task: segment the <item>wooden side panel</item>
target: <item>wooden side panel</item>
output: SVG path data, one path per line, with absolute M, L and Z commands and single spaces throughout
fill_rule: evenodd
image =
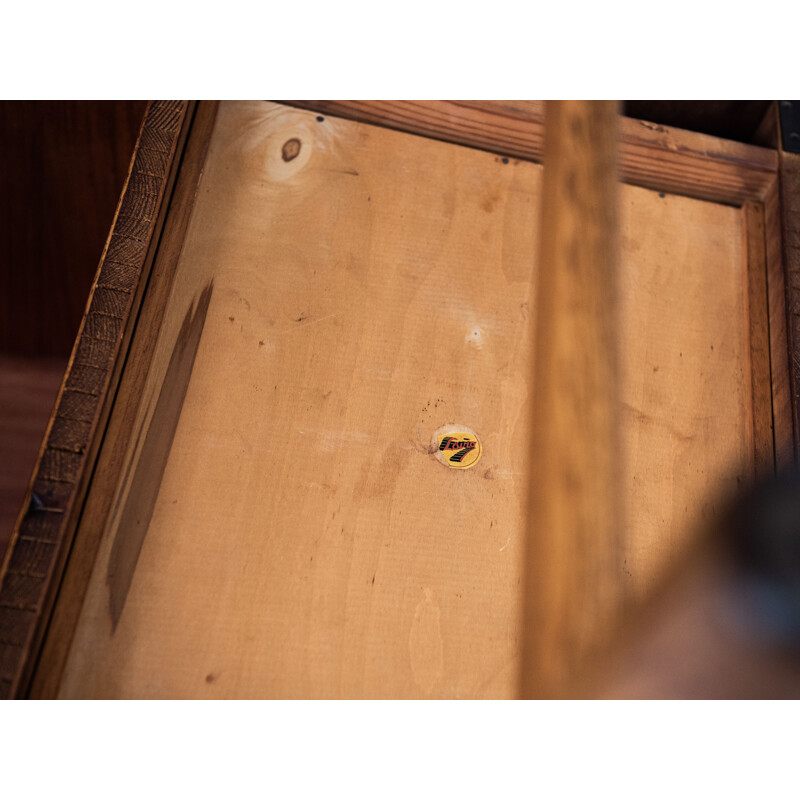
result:
M 222 103 L 203 176 L 131 434 L 60 690 L 62 697 L 507 697 L 515 695 L 519 653 L 521 542 L 528 479 L 529 367 L 541 167 L 473 150 L 266 103 Z M 730 484 L 751 467 L 753 419 L 746 375 L 749 353 L 741 215 L 736 209 L 625 186 L 621 211 L 625 489 L 638 513 L 626 525 L 626 572 L 632 592 L 643 594 L 681 546 L 710 491 Z M 435 458 L 433 433 L 448 423 L 476 430 L 484 447 L 480 462 L 469 470 L 449 469 Z
M 65 563 L 114 392 L 166 208 L 164 201 L 172 186 L 182 139 L 188 130 L 188 103 L 180 101 L 163 101 L 149 104 L 129 173 L 50 424 L 42 446 L 30 489 L 30 506 L 21 512 L 0 575 L 0 697 L 14 696 L 26 690 Z
M 142 395 L 153 349 L 158 339 L 167 300 L 173 286 L 176 265 L 183 246 L 188 224 L 202 178 L 204 164 L 217 107 L 216 102 L 200 102 L 192 122 L 191 135 L 181 158 L 180 170 L 158 246 L 157 262 L 149 278 L 137 321 L 136 333 L 133 337 L 115 399 L 114 412 L 110 417 L 88 495 L 83 508 L 79 533 L 73 544 L 63 577 L 38 666 L 31 684 L 30 697 L 50 699 L 56 695 L 64 666 L 106 521 L 109 515 L 116 488 L 124 476 L 124 458 L 138 411 L 145 401 Z
M 753 443 L 753 471 L 756 479 L 765 479 L 774 474 L 776 466 L 774 442 L 773 387 L 770 358 L 770 325 L 768 295 L 767 245 L 764 205 L 746 204 L 742 209 L 743 217 L 742 224 L 744 236 L 743 249 L 746 265 L 748 284 L 747 293 L 748 297 L 746 311 L 749 328 L 750 354 L 750 365 L 749 370 L 752 395 Z
M 518 527 L 525 490 L 527 332 L 540 168 L 351 123 L 317 122 L 312 114 L 258 103 L 222 106 L 153 369 L 130 455 L 129 481 L 112 512 L 111 535 L 102 545 L 65 678 L 65 695 L 226 696 L 403 696 L 503 694 L 513 683 Z M 180 330 L 205 290 L 210 300 L 168 463 L 138 557 L 120 543 L 143 534 L 127 500 L 156 465 L 146 461 L 168 430 L 171 373 L 180 362 Z M 465 424 L 480 433 L 486 454 L 473 470 L 449 470 L 430 454 L 432 432 L 448 422 Z M 138 651 L 142 634 L 156 638 Z
M 795 439 L 791 382 L 789 340 L 787 328 L 786 260 L 789 254 L 784 252 L 784 245 L 779 181 L 775 181 L 767 196 L 764 205 L 765 236 L 768 284 L 768 305 L 770 348 L 771 387 L 773 414 L 773 436 L 776 469 L 793 464 L 795 460 Z
M 786 281 L 785 285 L 789 352 L 791 359 L 789 364 L 790 378 L 789 390 L 792 410 L 795 460 L 800 452 L 800 202 L 800 155 L 781 151 L 781 171 L 780 175 L 783 219 L 783 237 Z

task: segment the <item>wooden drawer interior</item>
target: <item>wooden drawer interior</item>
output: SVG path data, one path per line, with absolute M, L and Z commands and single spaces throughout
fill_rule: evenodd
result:
M 78 533 L 98 540 L 62 670 L 39 681 L 60 697 L 514 697 L 519 666 L 521 554 L 527 488 L 532 327 L 536 312 L 537 246 L 543 166 L 522 159 L 272 103 L 221 103 L 179 247 L 159 252 Z M 750 203 L 731 205 L 628 184 L 621 186 L 621 482 L 626 500 L 625 579 L 630 594 L 642 600 L 690 541 L 714 496 L 775 465 L 763 206 Z M 448 425 L 474 430 L 483 446 L 480 461 L 470 469 L 449 469 L 435 457 L 435 432 Z

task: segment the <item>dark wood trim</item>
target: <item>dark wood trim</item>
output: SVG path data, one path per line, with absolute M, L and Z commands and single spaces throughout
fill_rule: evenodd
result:
M 770 363 L 773 415 L 773 435 L 776 470 L 793 463 L 795 458 L 795 440 L 790 382 L 790 355 L 788 345 L 785 262 L 783 249 L 782 218 L 779 183 L 776 179 L 764 203 L 765 241 L 767 268 L 768 305 L 769 313 Z
M 775 471 L 775 454 L 770 359 L 770 347 L 768 301 L 768 284 L 764 211 L 763 204 L 747 203 L 742 208 L 743 254 L 745 262 L 747 284 L 746 305 L 750 349 L 751 409 L 753 428 L 753 473 L 756 478 L 766 478 Z
M 785 289 L 787 337 L 788 337 L 790 397 L 792 415 L 795 461 L 800 450 L 800 248 L 800 155 L 780 150 L 780 182 L 783 249 L 785 268 Z
M 155 101 L 148 106 L 127 177 L 58 398 L 30 484 L 25 506 L 20 513 L 0 574 L 0 698 L 21 697 L 25 694 L 51 613 L 119 379 L 148 274 L 151 267 L 177 169 L 194 106 L 186 101 Z
M 620 117 L 620 173 L 624 182 L 644 187 L 737 206 L 764 200 L 777 173 L 777 156 L 773 150 Z M 505 156 L 540 162 L 543 157 L 544 129 L 544 104 L 537 101 L 318 101 L 281 101 L 289 105 L 491 151 Z
M 172 290 L 174 277 L 199 188 L 218 105 L 213 102 L 200 102 L 197 108 L 159 244 L 157 260 L 152 270 L 123 373 L 114 402 L 114 413 L 110 418 L 92 482 L 92 491 L 86 499 L 80 521 L 41 654 L 28 694 L 31 698 L 48 699 L 57 697 L 62 675 L 97 555 L 117 494 L 117 490 L 126 473 L 128 447 L 140 432 L 136 427 L 141 404 L 146 401 L 142 392 L 151 368 L 151 359 L 159 336 L 167 302 Z

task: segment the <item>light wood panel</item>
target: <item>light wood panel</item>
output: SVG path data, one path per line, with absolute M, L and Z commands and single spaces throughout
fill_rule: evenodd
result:
M 513 697 L 518 666 L 522 521 L 526 497 L 530 347 L 541 167 L 473 150 L 266 103 L 224 103 L 220 109 L 176 275 L 112 507 L 59 692 L 65 697 Z M 750 467 L 753 450 L 744 262 L 739 210 L 623 186 L 621 297 L 624 486 L 634 509 L 626 530 L 625 573 L 633 593 L 644 594 L 685 540 L 709 490 L 728 485 Z M 472 470 L 449 470 L 432 454 L 432 433 L 447 423 L 466 425 L 481 436 L 483 456 Z M 158 492 L 141 489 L 167 454 Z
M 797 441 L 794 426 L 796 400 L 791 390 L 790 342 L 787 327 L 790 317 L 787 313 L 790 306 L 787 302 L 787 276 L 790 272 L 790 251 L 784 245 L 783 229 L 784 218 L 792 215 L 782 214 L 780 196 L 782 191 L 777 182 L 770 191 L 764 204 L 766 260 L 767 264 L 770 350 L 771 388 L 773 411 L 773 436 L 776 468 L 783 469 L 795 463 L 796 456 L 795 449 Z
M 622 432 L 626 514 L 628 525 L 623 573 L 629 580 L 633 602 L 641 601 L 675 562 L 695 530 L 709 519 L 718 499 L 753 478 L 754 440 L 746 262 L 742 250 L 742 216 L 740 210 L 642 190 L 622 191 L 621 226 L 620 324 L 622 332 Z
M 59 576 L 59 593 L 34 679 L 29 690 L 32 697 L 52 697 L 57 693 L 61 675 L 94 564 L 105 523 L 110 513 L 116 488 L 124 476 L 124 457 L 135 423 L 145 379 L 149 371 L 150 357 L 157 342 L 166 309 L 166 301 L 173 288 L 176 267 L 184 242 L 206 156 L 217 107 L 216 102 L 201 102 L 192 121 L 192 133 L 181 159 L 180 178 L 169 201 L 164 230 L 159 240 L 157 267 L 150 276 L 139 313 L 137 327 L 120 381 L 114 412 L 104 433 L 105 446 L 101 449 L 94 471 L 91 491 L 82 510 L 81 530 L 74 543 L 63 576 Z
M 783 276 L 776 276 L 775 284 L 776 292 L 785 287 L 784 298 L 776 297 L 776 305 L 780 308 L 780 299 L 785 299 L 787 313 L 785 317 L 787 340 L 790 356 L 788 367 L 790 378 L 788 390 L 792 412 L 794 447 L 794 464 L 800 463 L 800 348 L 800 283 L 800 201 L 800 155 L 780 150 L 780 157 L 783 249 L 785 269 L 785 282 L 782 288 L 780 280 Z M 781 267 L 780 261 L 776 261 L 776 266 Z M 782 348 L 783 342 L 779 342 L 777 346 Z M 783 331 L 776 331 L 779 336 Z
M 756 479 L 766 479 L 775 473 L 776 464 L 774 442 L 773 398 L 770 362 L 770 320 L 768 310 L 768 285 L 767 254 L 764 207 L 756 204 L 746 204 L 742 210 L 742 224 L 744 236 L 743 253 L 745 259 L 748 283 L 747 293 L 748 299 L 746 311 L 749 327 L 748 333 L 750 344 L 750 377 L 752 390 L 753 444 L 753 469 Z

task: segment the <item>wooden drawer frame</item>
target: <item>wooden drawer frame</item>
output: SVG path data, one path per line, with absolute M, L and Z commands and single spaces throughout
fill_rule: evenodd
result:
M 122 475 L 121 454 L 130 437 L 141 385 L 173 280 L 217 110 L 214 102 L 156 101 L 148 106 L 129 172 L 53 414 L 46 433 L 26 498 L 0 571 L 0 698 L 55 697 L 98 546 L 113 487 Z M 798 405 L 800 401 L 800 157 L 780 150 L 752 146 L 622 118 L 620 145 L 621 179 L 628 183 L 742 208 L 751 306 L 765 311 L 750 318 L 753 394 L 754 412 L 755 472 L 762 475 L 796 460 L 798 449 Z M 544 142 L 544 106 L 539 102 L 474 101 L 296 101 L 290 105 L 494 152 L 504 157 L 541 162 Z M 777 139 L 777 106 L 773 107 L 764 127 Z M 89 487 L 104 500 L 93 505 L 86 520 Z M 98 458 L 105 439 L 115 444 L 101 466 Z M 112 407 L 123 411 L 109 424 Z M 772 419 L 769 431 L 759 420 Z

